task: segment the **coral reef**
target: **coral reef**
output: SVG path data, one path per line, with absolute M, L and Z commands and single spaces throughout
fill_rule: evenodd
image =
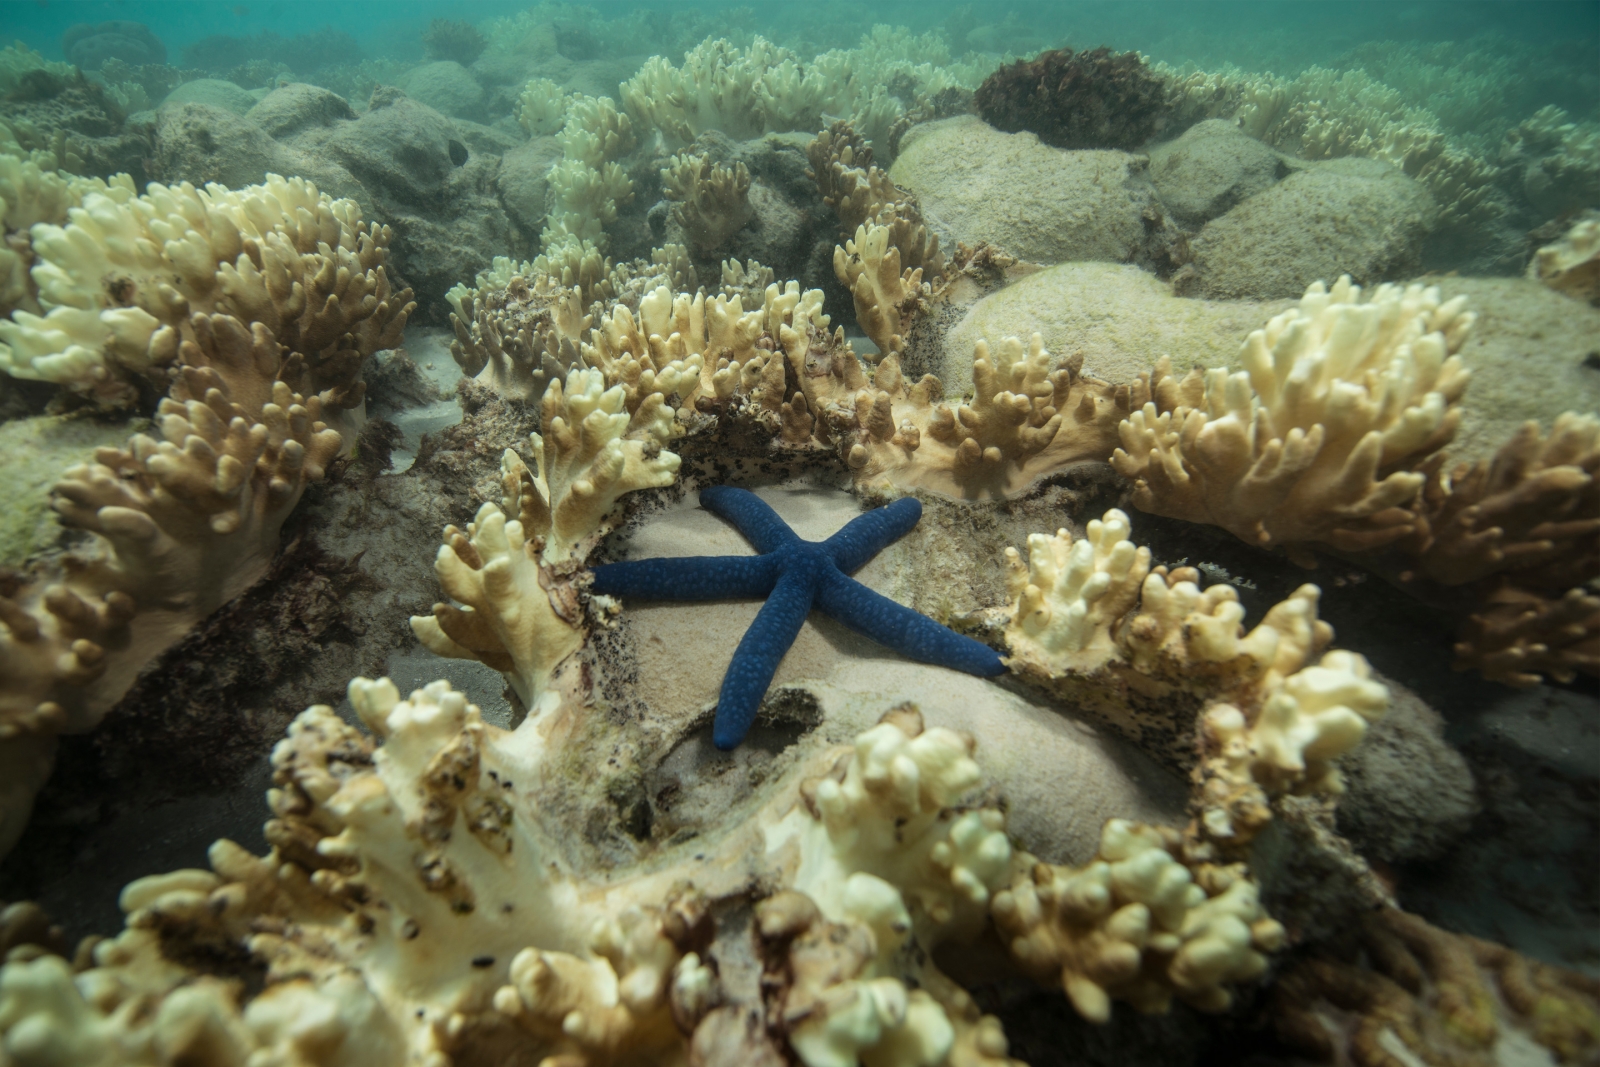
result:
M 1279 1036 L 1297 1051 L 1323 1062 L 1349 1063 L 1356 1067 L 1384 1067 L 1396 1063 L 1483 1065 L 1504 1061 L 1501 1049 L 1525 1048 L 1521 1055 L 1559 1063 L 1587 1062 L 1600 1047 L 1600 987 L 1592 977 L 1532 960 L 1500 945 L 1442 930 L 1411 914 L 1387 908 L 1363 918 L 1355 930 L 1327 951 L 1297 962 L 1276 984 L 1269 1013 Z
M 1162 128 L 1167 106 L 1165 86 L 1136 52 L 1114 53 L 1106 47 L 1081 52 L 1065 49 L 1043 52 L 1031 60 L 1021 60 L 992 73 L 974 93 L 974 108 L 985 122 L 1007 133 L 1030 131 L 1046 144 L 1065 149 L 1137 149 Z
M 463 21 L 442 19 L 431 19 L 428 28 L 421 34 L 424 48 L 429 57 L 436 60 L 454 61 L 464 66 L 469 65 L 481 55 L 487 46 L 487 41 L 475 26 Z
M 163 43 L 144 24 L 126 20 L 115 20 L 94 24 L 78 23 L 71 26 L 63 33 L 61 44 L 62 52 L 72 64 L 86 71 L 99 71 L 107 61 L 115 59 L 134 65 L 160 65 L 166 62 L 167 52 Z
M 1570 225 L 1560 240 L 1538 249 L 1528 268 L 1528 277 L 1538 280 L 1554 289 L 1600 307 L 1600 213 L 1590 212 Z
M 754 213 L 749 201 L 750 177 L 744 163 L 736 163 L 731 167 L 716 166 L 706 155 L 673 155 L 661 172 L 663 197 L 673 202 L 672 217 L 682 228 L 689 245 L 698 253 L 705 254 L 720 248 L 752 218 Z
M 1382 286 L 1367 297 L 1345 277 L 1330 290 L 1315 282 L 1295 309 L 1277 316 L 1245 341 L 1243 372 L 1193 371 L 1179 383 L 1164 362 L 1149 381 L 1152 398 L 1121 425 L 1122 445 L 1112 459 L 1119 472 L 1135 482 L 1134 502 L 1141 510 L 1223 526 L 1253 545 L 1282 547 L 1296 559 L 1310 561 L 1307 545 L 1320 544 L 1351 551 L 1377 548 L 1410 535 L 1414 527 L 1408 505 L 1424 478 L 1406 469 L 1447 443 L 1460 416 L 1455 409 L 1470 376 L 1455 354 L 1474 321 L 1462 298 L 1444 302 L 1437 288 Z

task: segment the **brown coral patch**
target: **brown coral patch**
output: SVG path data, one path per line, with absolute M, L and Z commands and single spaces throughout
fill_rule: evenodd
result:
M 1004 132 L 1034 132 L 1042 142 L 1064 149 L 1134 149 L 1161 129 L 1167 113 L 1164 86 L 1136 52 L 1115 54 L 1105 46 L 1090 51 L 1054 50 L 997 70 L 978 88 L 973 101 L 982 119 Z

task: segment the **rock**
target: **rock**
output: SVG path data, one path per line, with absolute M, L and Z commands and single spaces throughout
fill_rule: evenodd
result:
M 1083 351 L 1085 372 L 1113 383 L 1130 382 L 1164 355 L 1171 355 L 1178 371 L 1193 365 L 1234 367 L 1244 338 L 1294 301 L 1210 301 L 1176 297 L 1167 283 L 1131 264 L 1060 264 L 1034 273 L 978 300 L 944 337 L 942 353 L 929 361 L 946 384 L 946 393 L 959 393 L 971 386 L 971 352 L 979 338 L 994 343 L 1007 336 L 1027 337 L 1038 331 L 1047 347 L 1057 358 Z
M 1478 317 L 1459 355 L 1474 374 L 1462 404 L 1464 415 L 1456 437 L 1446 449 L 1454 460 L 1487 459 L 1514 434 L 1524 420 L 1537 420 L 1547 432 L 1558 414 L 1567 411 L 1600 412 L 1600 308 L 1591 307 L 1527 278 L 1467 278 L 1452 276 L 1426 276 L 1422 282 L 1439 286 L 1445 299 L 1464 294 Z
M 449 59 L 423 65 L 407 72 L 399 78 L 400 87 L 411 97 L 446 115 L 465 117 L 475 117 L 480 113 L 484 94 L 482 87 L 461 64 Z
M 216 79 L 205 78 L 183 83 L 173 89 L 163 101 L 162 108 L 187 103 L 196 103 L 232 112 L 239 115 L 246 115 L 256 105 L 256 100 L 248 91 L 232 82 Z
M 1423 243 L 1434 223 L 1437 209 L 1426 189 L 1392 165 L 1373 159 L 1350 157 L 1328 161 L 1288 177 L 1208 223 L 1189 243 L 1195 260 L 1176 281 L 1182 294 L 1227 298 L 1299 297 L 1310 283 L 1349 274 L 1359 285 L 1406 277 L 1419 269 Z
M 0 423 L 0 454 L 28 459 L 0 464 L 0 497 L 6 504 L 0 511 L 0 568 L 20 567 L 26 560 L 57 545 L 64 535 L 55 512 L 50 509 L 51 491 L 63 471 L 75 464 L 91 462 L 97 449 L 122 447 L 135 427 L 123 422 L 111 423 L 95 419 L 45 415 L 13 419 Z
M 449 143 L 457 137 L 449 120 L 437 111 L 396 91 L 375 91 L 372 106 L 354 121 L 342 122 L 326 129 L 307 128 L 289 142 L 308 154 L 323 154 L 338 162 L 360 181 L 373 199 L 372 207 L 399 205 L 428 214 L 445 214 L 444 187 L 455 166 L 451 158 Z
M 124 20 L 114 20 L 95 24 L 79 23 L 68 28 L 63 35 L 62 50 L 67 59 L 84 71 L 98 71 L 106 61 L 115 58 L 134 66 L 165 63 L 168 55 L 164 44 L 142 23 Z
M 1250 137 L 1228 120 L 1214 119 L 1197 123 L 1176 139 L 1150 148 L 1150 177 L 1173 219 L 1190 228 L 1198 227 L 1269 187 L 1289 173 L 1290 165 L 1271 148 Z
M 1339 762 L 1348 788 L 1337 809 L 1338 826 L 1365 857 L 1386 863 L 1439 857 L 1465 831 L 1479 809 L 1473 777 L 1464 757 L 1444 740 L 1444 723 L 1441 715 L 1410 690 L 1386 678 L 1392 702 L 1386 715 L 1370 727 L 1363 742 Z
M 975 244 L 986 241 L 1021 259 L 1047 264 L 1081 260 L 1129 261 L 1139 256 L 1146 242 L 1145 217 L 1159 217 L 1161 207 L 1147 176 L 1144 158 L 1110 150 L 1065 151 L 1045 146 L 1031 133 L 1004 134 L 970 115 L 919 125 L 907 133 L 889 175 L 916 195 L 927 220 L 951 240 Z
M 233 188 L 260 182 L 267 173 L 298 174 L 304 160 L 272 139 L 264 129 L 237 112 L 202 103 L 165 104 L 157 113 L 152 178 L 169 183 L 188 181 L 198 186 L 215 181 Z
M 501 166 L 498 180 L 500 197 L 507 211 L 520 227 L 532 233 L 538 233 L 546 214 L 548 185 L 546 176 L 552 165 L 561 160 L 563 152 L 560 144 L 554 136 L 537 138 L 507 152 L 501 158 Z
M 527 143 L 527 135 L 513 122 L 511 130 L 482 124 L 458 118 L 452 121 L 452 125 L 462 145 L 474 153 L 501 156 Z
M 355 119 L 355 113 L 345 99 L 328 89 L 303 83 L 292 83 L 273 90 L 250 109 L 246 117 L 276 139 L 283 139 L 311 126 L 329 127 L 341 120 Z

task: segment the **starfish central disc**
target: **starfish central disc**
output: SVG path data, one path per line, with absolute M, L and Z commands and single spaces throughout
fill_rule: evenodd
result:
M 636 599 L 695 601 L 764 597 L 766 601 L 740 642 L 722 682 L 712 736 L 718 749 L 731 750 L 744 739 L 780 662 L 813 608 L 912 660 L 951 668 L 984 678 L 1005 672 L 1000 655 L 979 641 L 963 636 L 848 577 L 884 548 L 911 530 L 921 518 L 921 502 L 907 497 L 861 515 L 824 542 L 802 540 L 763 500 L 747 490 L 719 485 L 700 491 L 700 505 L 732 523 L 760 554 L 753 556 L 656 558 L 595 566 L 593 592 Z

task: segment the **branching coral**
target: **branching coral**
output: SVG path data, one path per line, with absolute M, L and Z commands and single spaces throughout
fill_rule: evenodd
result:
M 550 206 L 547 224 L 541 239 L 547 247 L 574 238 L 600 246 L 605 240 L 604 227 L 615 221 L 618 205 L 631 199 L 633 192 L 632 181 L 616 162 L 606 162 L 597 168 L 577 159 L 564 159 L 552 167 L 548 175 Z
M 715 128 L 734 140 L 746 140 L 772 130 L 816 129 L 831 89 L 819 75 L 805 70 L 798 56 L 757 36 L 748 48 L 741 50 L 724 39 L 706 40 L 685 55 L 681 69 L 660 56 L 653 56 L 620 90 L 622 101 L 635 122 L 659 130 L 670 148 L 688 145 L 701 133 Z
M 264 184 L 236 191 L 212 184 L 203 193 L 186 184 L 169 188 L 152 183 L 141 197 L 126 197 L 114 189 L 86 194 L 65 227 L 43 224 L 32 230 L 33 275 L 44 316 L 19 311 L 0 325 L 0 366 L 14 376 L 53 381 L 109 407 L 135 400 L 139 376 L 170 363 L 189 334 L 191 315 L 216 311 L 266 325 L 291 354 L 285 377 L 297 389 L 317 396 L 332 414 L 361 404 L 360 364 L 368 354 L 396 343 L 412 307 L 410 290 L 391 292 L 384 268 L 389 228 L 363 225 L 355 202 L 328 198 L 307 181 L 271 176 Z
M 973 104 L 984 121 L 1006 132 L 1032 131 L 1046 144 L 1068 149 L 1136 149 L 1160 129 L 1166 116 L 1166 87 L 1136 52 L 1113 54 L 1108 47 L 1093 50 L 1075 53 L 1070 49 L 1048 51 L 993 72 L 976 91 Z
M 1342 787 L 1334 761 L 1361 741 L 1368 723 L 1384 714 L 1388 690 L 1372 680 L 1364 658 L 1342 651 L 1325 652 L 1333 630 L 1315 614 L 1319 591 L 1308 584 L 1269 611 L 1258 626 L 1246 633 L 1236 592 L 1225 584 L 1201 590 L 1194 569 L 1151 568 L 1149 551 L 1131 544 L 1127 516 L 1113 509 L 1077 540 L 1066 531 L 1030 537 L 1027 564 L 1015 549 L 1006 550 L 1013 603 L 1006 631 L 1013 671 L 1074 701 L 1181 768 L 1199 767 L 1201 834 L 1227 846 L 1246 844 L 1270 817 L 1269 800 L 1287 793 L 1338 793 Z
M 919 487 L 966 499 L 1000 498 L 1015 495 L 1040 478 L 1080 462 L 1105 460 L 1113 445 L 1114 426 L 1132 406 L 1130 391 L 1081 376 L 1081 357 L 1073 356 L 1052 370 L 1050 356 L 1036 334 L 1028 345 L 1007 337 L 994 350 L 980 341 L 973 353 L 974 396 L 970 403 L 940 404 L 938 381 L 929 377 L 909 388 L 900 374 L 898 360 L 886 359 L 877 369 L 872 388 L 856 393 L 857 428 L 845 456 L 863 484 L 889 483 L 906 488 Z
M 883 355 L 901 355 L 905 347 L 905 324 L 924 302 L 930 288 L 922 282 L 923 272 L 921 267 L 901 269 L 900 249 L 891 246 L 891 232 L 886 226 L 863 226 L 857 228 L 854 239 L 835 249 L 834 262 L 836 276 L 851 290 L 859 325 Z
M 1600 202 L 1600 129 L 1592 122 L 1578 124 L 1567 121 L 1568 114 L 1552 105 L 1544 107 L 1506 134 L 1500 153 L 1501 163 L 1521 169 L 1522 191 L 1537 212 L 1546 217 L 1559 217 L 1574 211 L 1593 207 Z
M 583 313 L 582 288 L 553 285 L 548 275 L 536 274 L 532 285 L 520 271 L 498 286 L 496 278 L 481 279 L 479 290 L 455 292 L 458 311 L 450 316 L 455 335 L 450 351 L 462 370 L 507 396 L 529 402 L 542 397 L 549 383 L 561 379 L 569 369 L 579 366 L 578 343 L 592 319 Z
M 536 78 L 527 82 L 519 94 L 516 115 L 521 126 L 532 137 L 553 135 L 563 128 L 566 120 L 566 111 L 572 98 L 554 82 L 546 78 Z
M 1585 587 L 1572 588 L 1559 597 L 1507 584 L 1495 585 L 1462 627 L 1455 649 L 1457 669 L 1476 669 L 1489 679 L 1517 686 L 1535 686 L 1545 674 L 1565 684 L 1574 681 L 1578 672 L 1600 677 L 1600 596 Z
M 275 554 L 279 528 L 309 482 L 318 480 L 341 446 L 341 435 L 321 422 L 321 401 L 297 394 L 278 377 L 283 351 L 263 324 L 247 328 L 233 317 L 195 315 L 179 348 L 180 375 L 156 415 L 159 439 L 137 433 L 124 449 L 100 449 L 94 463 L 69 469 L 56 487 L 53 505 L 64 525 L 96 534 L 90 553 L 64 557 L 60 576 L 41 579 L 0 601 L 0 673 L 6 692 L 0 703 L 0 745 L 29 744 L 35 756 L 48 759 L 37 738 L 92 729 L 129 686 L 142 666 L 206 616 L 262 577 Z
M 1352 936 L 1290 969 L 1273 990 L 1270 1015 L 1281 1038 L 1300 1052 L 1326 1062 L 1350 1063 L 1355 1067 L 1389 1067 L 1396 1062 L 1483 1067 L 1502 1061 L 1501 1047 L 1533 1047 L 1527 1055 L 1547 1053 L 1558 1063 L 1587 1062 L 1600 1047 L 1600 986 L 1593 978 L 1535 961 L 1502 946 L 1438 929 L 1416 916 L 1390 908 L 1364 917 Z
M 542 402 L 542 433 L 529 437 L 535 465 L 531 471 L 516 453 L 507 449 L 502 462 L 504 496 L 500 506 L 486 502 L 465 532 L 448 525 L 435 567 L 445 593 L 460 604 L 436 603 L 433 615 L 412 617 L 412 629 L 425 646 L 440 655 L 479 661 L 503 672 L 528 709 L 540 708 L 555 696 L 548 683 L 557 666 L 582 645 L 582 608 L 570 580 L 606 531 L 619 498 L 635 489 L 668 485 L 675 480 L 680 459 L 660 447 L 670 434 L 673 414 L 660 393 L 652 393 L 629 415 L 621 386 L 606 387 L 599 370 L 575 370 L 550 382 Z
M 1559 291 L 1600 307 L 1600 214 L 1591 213 L 1572 224 L 1560 240 L 1538 249 L 1527 270 L 1528 275 Z
M 744 163 L 736 163 L 730 168 L 716 165 L 705 155 L 672 156 L 661 172 L 664 198 L 674 202 L 672 217 L 682 228 L 688 244 L 703 254 L 721 247 L 749 222 L 755 212 L 749 201 L 750 177 Z
M 1260 907 L 1257 888 L 1240 865 L 1186 864 L 1181 835 L 1172 829 L 1111 820 L 1103 828 L 1098 856 L 1081 868 L 1034 863 L 994 900 L 994 920 L 1021 968 L 1043 984 L 1059 984 L 1079 1014 L 1094 1023 L 1108 1022 L 1113 997 L 1148 1013 L 1164 1013 L 1175 996 L 1203 1010 L 1224 1011 L 1233 1001 L 1226 983 L 1253 980 L 1266 970 L 1265 954 L 1283 947 L 1285 930 Z
M 1296 309 L 1283 313 L 1249 336 L 1242 350 L 1243 372 L 1195 371 L 1178 383 L 1164 361 L 1150 381 L 1152 399 L 1120 425 L 1123 446 L 1112 457 L 1117 470 L 1135 482 L 1134 503 L 1143 511 L 1223 526 L 1252 545 L 1283 547 L 1297 562 L 1311 563 L 1307 545 L 1323 544 L 1347 551 L 1375 548 L 1408 537 L 1415 528 L 1409 506 L 1425 478 L 1407 469 L 1447 443 L 1461 415 L 1456 407 L 1470 376 L 1456 355 L 1474 319 L 1461 296 L 1445 303 L 1436 288 L 1381 286 L 1363 303 L 1360 289 L 1344 277 L 1330 290 L 1312 284 Z

